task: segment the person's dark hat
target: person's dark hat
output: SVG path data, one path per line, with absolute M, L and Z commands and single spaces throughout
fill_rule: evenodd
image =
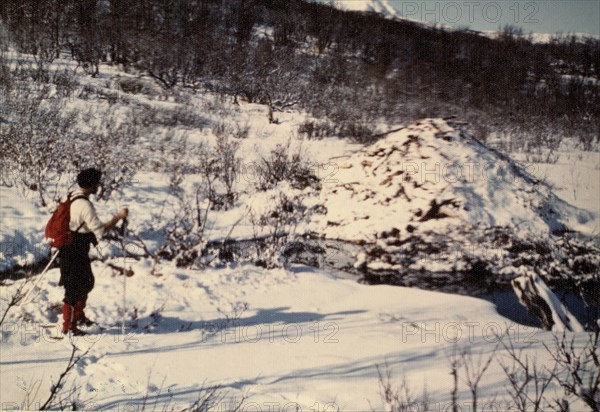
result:
M 95 168 L 89 168 L 80 172 L 77 177 L 77 181 L 78 185 L 82 188 L 91 188 L 100 183 L 102 175 L 101 171 Z

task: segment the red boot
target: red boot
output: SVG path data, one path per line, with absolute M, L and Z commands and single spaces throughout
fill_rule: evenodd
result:
M 74 306 L 73 320 L 76 326 L 80 320 L 84 315 L 84 305 L 85 305 L 83 301 L 77 301 Z
M 76 302 L 75 307 L 74 319 L 76 325 L 80 325 L 87 326 L 87 327 L 91 326 L 95 323 L 94 322 L 90 320 L 85 316 L 84 309 L 86 305 L 86 302 L 87 298 L 85 298 L 81 300 Z
M 62 331 L 66 334 L 70 330 L 72 325 L 73 325 L 73 314 L 74 310 L 73 306 L 66 303 L 63 303 L 62 311 L 63 319 L 63 326 Z
M 62 308 L 63 322 L 63 326 L 62 330 L 64 334 L 71 332 L 75 336 L 85 335 L 85 333 L 77 328 L 76 323 L 75 315 L 76 309 L 74 306 L 64 303 Z

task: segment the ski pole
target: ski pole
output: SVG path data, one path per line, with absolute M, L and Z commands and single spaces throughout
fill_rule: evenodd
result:
M 36 282 L 33 286 L 26 294 L 22 299 L 20 304 L 25 304 L 26 301 L 32 291 L 37 287 L 41 280 L 52 264 L 58 255 L 59 254 L 59 250 L 58 248 L 42 272 L 39 276 Z
M 122 306 L 121 327 L 121 333 L 123 337 L 125 334 L 125 322 L 126 300 L 126 278 L 127 276 L 125 272 L 122 273 L 123 277 L 123 297 Z M 96 248 L 101 260 L 103 261 L 104 259 L 99 247 L 96 244 Z M 109 267 L 112 264 L 108 264 Z
M 126 280 L 127 276 L 126 273 L 123 273 L 123 296 L 122 309 L 121 330 L 121 334 L 124 338 L 125 334 L 125 321 L 126 299 Z M 128 222 L 127 218 L 124 218 L 120 228 L 120 234 L 122 239 L 125 235 L 127 230 Z M 124 253 L 126 256 L 126 251 L 124 246 Z
M 119 229 L 120 236 L 123 238 L 125 236 L 128 226 L 128 219 L 126 218 L 125 217 L 122 221 L 121 227 Z
M 127 276 L 124 272 L 123 275 L 123 296 L 122 309 L 121 330 L 121 334 L 124 339 L 125 336 L 125 323 L 126 293 L 126 280 Z
M 122 308 L 121 327 L 121 332 L 123 336 L 124 334 L 125 328 L 124 323 L 125 325 L 125 284 L 124 282 L 123 302 Z M 96 244 L 96 248 L 101 260 L 104 261 L 104 258 L 99 248 Z M 124 279 L 127 276 L 123 275 Z

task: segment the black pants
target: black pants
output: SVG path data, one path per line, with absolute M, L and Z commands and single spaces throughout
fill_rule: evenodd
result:
M 74 306 L 77 301 L 85 300 L 94 286 L 95 280 L 93 275 L 89 256 L 90 244 L 97 242 L 93 233 L 79 234 L 81 233 L 72 233 L 73 237 L 73 243 L 60 249 L 59 255 L 60 277 L 59 286 L 65 286 L 65 296 L 63 301 L 68 304 Z

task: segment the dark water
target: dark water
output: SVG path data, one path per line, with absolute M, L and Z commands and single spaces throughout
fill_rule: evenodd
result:
M 292 245 L 285 251 L 289 261 L 323 269 L 339 277 L 352 279 L 367 284 L 385 284 L 412 287 L 426 290 L 457 294 L 480 298 L 493 303 L 496 307 L 499 314 L 509 320 L 522 325 L 540 327 L 542 326 L 538 318 L 528 313 L 527 309 L 520 303 L 510 284 L 510 277 L 500 277 L 490 273 L 478 273 L 477 269 L 466 272 L 439 272 L 408 270 L 402 272 L 381 270 L 373 270 L 367 267 L 358 268 L 354 267 L 357 255 L 365 251 L 368 245 L 345 241 L 307 237 Z M 600 308 L 594 306 L 588 307 L 580 295 L 563 290 L 560 285 L 550 285 L 554 292 L 583 326 L 593 324 L 600 318 Z M 230 243 L 236 255 L 248 259 L 256 255 L 256 241 L 248 240 Z M 219 248 L 219 241 L 209 246 Z M 493 282 L 489 281 L 490 277 L 494 278 Z

